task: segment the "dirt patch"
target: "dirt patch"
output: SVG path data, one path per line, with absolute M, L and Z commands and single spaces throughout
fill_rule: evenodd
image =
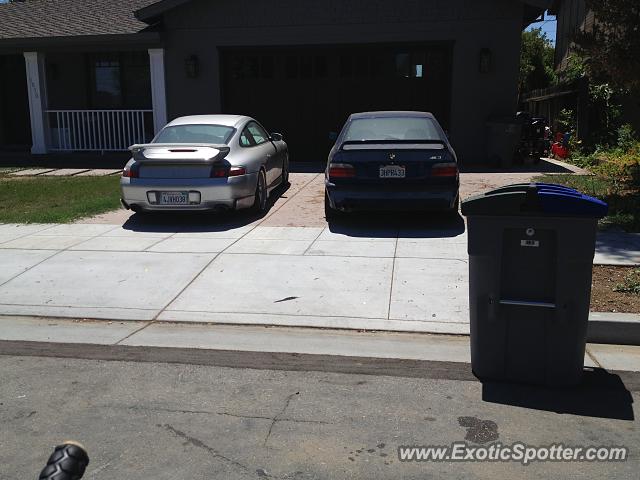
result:
M 596 265 L 593 270 L 592 290 L 591 301 L 591 311 L 600 312 L 635 313 L 640 313 L 640 295 L 633 293 L 617 292 L 613 289 L 618 285 L 623 283 L 626 276 L 637 267 L 604 266 Z

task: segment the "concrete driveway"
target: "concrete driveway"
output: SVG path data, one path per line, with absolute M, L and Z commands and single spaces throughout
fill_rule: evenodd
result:
M 356 216 L 343 223 L 326 224 L 323 211 L 323 176 L 316 173 L 292 174 L 290 188 L 281 194 L 263 219 L 240 214 L 224 216 L 202 215 L 161 215 L 145 217 L 121 210 L 76 224 L 64 225 L 0 225 L 0 314 L 109 319 L 259 324 L 446 333 L 468 333 L 468 273 L 465 225 L 462 218 L 429 214 Z M 530 180 L 534 172 L 502 174 L 463 173 L 463 196 L 503 184 Z
M 244 216 L 130 217 L 123 225 L 94 223 L 63 225 L 0 225 L 0 263 L 6 266 L 0 275 L 0 314 L 33 315 L 90 318 L 309 326 L 385 330 L 466 333 L 468 329 L 466 236 L 462 218 L 432 217 L 417 222 L 414 218 L 391 217 L 381 218 L 359 217 L 346 224 L 327 226 L 322 215 L 322 196 L 318 201 L 319 176 L 302 174 L 293 177 L 291 189 L 278 200 L 267 217 L 260 219 Z

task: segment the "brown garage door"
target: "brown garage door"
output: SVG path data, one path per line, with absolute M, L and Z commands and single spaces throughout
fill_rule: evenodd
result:
M 326 47 L 258 48 L 226 49 L 222 51 L 223 105 L 225 112 L 250 115 L 261 121 L 269 131 L 283 133 L 289 146 L 291 161 L 325 161 L 330 148 L 329 133 L 339 131 L 347 117 L 354 112 L 381 110 L 410 110 L 429 111 L 435 114 L 444 127 L 448 129 L 450 108 L 451 62 L 450 45 L 381 45 Z

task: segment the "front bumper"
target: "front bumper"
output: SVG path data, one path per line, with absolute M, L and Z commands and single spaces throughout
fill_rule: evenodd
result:
M 328 200 L 332 208 L 343 211 L 374 210 L 409 211 L 446 211 L 455 208 L 459 193 L 457 184 L 453 185 L 432 185 L 420 188 L 412 187 L 382 188 L 374 186 L 338 185 L 327 182 L 325 183 Z
M 257 173 L 253 173 L 234 177 L 224 178 L 180 179 L 129 178 L 123 177 L 120 182 L 121 190 L 121 199 L 124 206 L 133 210 L 156 211 L 194 211 L 249 208 L 253 205 L 258 175 Z M 189 192 L 194 201 L 188 205 L 164 205 L 150 202 L 154 195 L 149 195 L 151 192 Z

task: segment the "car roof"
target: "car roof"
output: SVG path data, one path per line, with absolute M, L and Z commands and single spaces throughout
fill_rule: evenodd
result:
M 180 117 L 175 119 L 167 124 L 168 126 L 202 124 L 219 125 L 237 128 L 242 124 L 252 119 L 251 117 L 240 115 L 216 114 L 212 114 L 208 115 L 195 115 Z
M 378 118 L 408 117 L 412 117 L 435 118 L 432 114 L 428 112 L 410 111 L 373 111 L 371 112 L 367 112 L 353 113 L 350 117 L 350 119 Z

